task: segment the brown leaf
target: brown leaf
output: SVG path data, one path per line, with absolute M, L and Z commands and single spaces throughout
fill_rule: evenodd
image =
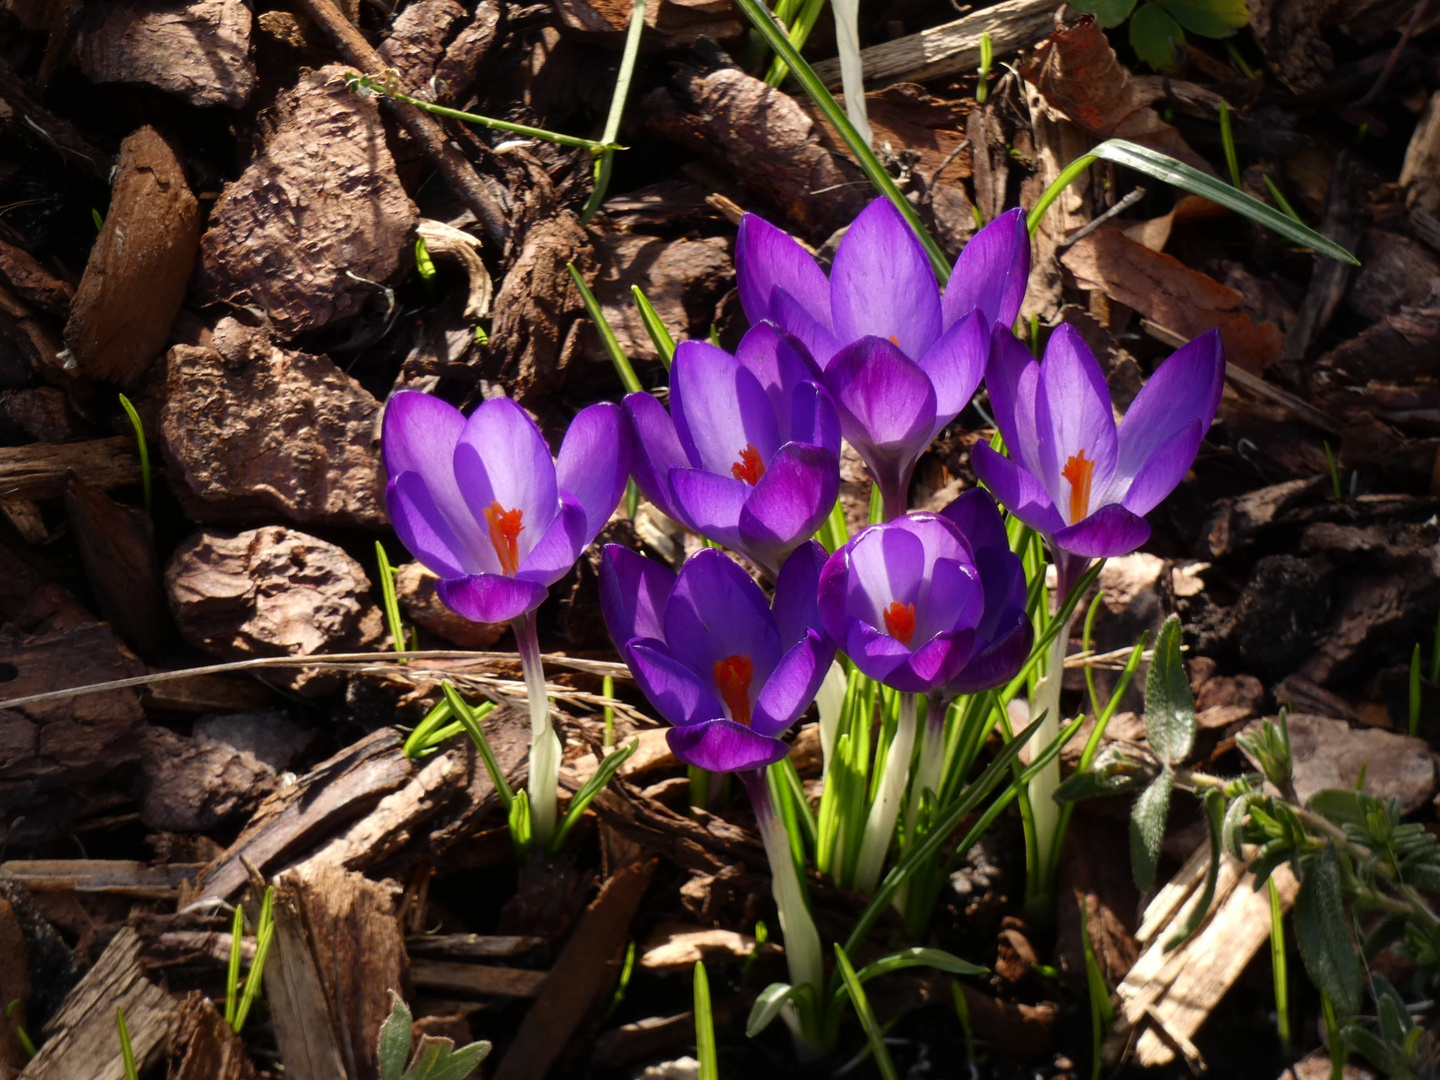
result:
M 1220 328 L 1228 360 L 1254 372 L 1262 371 L 1279 357 L 1284 339 L 1280 328 L 1272 323 L 1254 323 L 1244 310 L 1243 298 L 1238 292 L 1164 254 L 1152 250 L 1128 238 L 1120 228 L 1109 225 L 1073 244 L 1062 257 L 1062 262 L 1074 274 L 1082 287 L 1103 291 L 1107 296 L 1131 307 L 1156 325 L 1189 339 L 1215 327 Z
M 1105 34 L 1093 16 L 1085 15 L 1073 24 L 1058 26 L 1021 68 L 1022 77 L 1038 87 L 1048 107 L 1067 118 L 1096 139 L 1123 138 L 1168 154 L 1213 176 L 1214 169 L 1189 147 L 1176 129 L 1163 121 L 1147 104 L 1151 97 L 1136 86 L 1127 69 L 1120 63 Z

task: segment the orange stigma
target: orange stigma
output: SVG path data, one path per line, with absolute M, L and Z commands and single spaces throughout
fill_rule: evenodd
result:
M 1068 459 L 1062 470 L 1061 475 L 1070 485 L 1070 523 L 1074 524 L 1088 516 L 1090 505 L 1092 480 L 1096 461 L 1086 459 L 1083 447 L 1079 452 Z
M 713 675 L 722 700 L 729 710 L 733 721 L 746 727 L 751 725 L 751 706 L 748 694 L 754 671 L 753 663 L 748 656 L 736 654 L 714 662 Z
M 915 611 L 913 603 L 903 604 L 898 601 L 894 601 L 882 612 L 887 634 L 908 647 L 913 637 L 915 629 Z
M 522 523 L 523 511 L 519 509 L 505 510 L 498 501 L 494 501 L 483 512 L 489 527 L 490 539 L 501 565 L 502 573 L 513 577 L 519 569 L 518 536 L 525 527 Z
M 752 487 L 758 484 L 765 472 L 765 467 L 758 450 L 751 444 L 747 444 L 740 452 L 738 461 L 731 465 L 731 471 L 734 478 L 743 481 Z
M 898 336 L 894 335 L 889 335 L 888 340 L 894 345 L 898 347 L 899 345 Z

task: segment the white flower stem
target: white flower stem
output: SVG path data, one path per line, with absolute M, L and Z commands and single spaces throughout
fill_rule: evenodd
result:
M 878 884 L 892 837 L 906 785 L 916 735 L 917 717 L 917 699 L 914 693 L 901 693 L 897 728 L 886 758 L 885 771 L 866 822 L 856 869 L 855 888 L 861 892 L 872 893 Z
M 527 791 L 531 833 L 534 843 L 547 844 L 556 828 L 558 775 L 561 756 L 561 744 L 550 719 L 549 706 L 539 644 L 536 617 L 533 610 L 515 619 L 512 624 L 526 684 L 532 734 Z
M 1031 884 L 1031 894 L 1042 896 L 1048 893 L 1052 883 L 1048 881 L 1058 838 L 1059 808 L 1053 797 L 1060 784 L 1060 764 L 1058 757 L 1048 763 L 1029 783 L 1028 793 L 1035 836 L 1035 880 Z M 1060 698 L 1069 634 L 1074 615 L 1074 610 L 1059 629 L 1049 649 L 1045 668 L 1030 701 L 1030 717 L 1043 717 L 1037 730 L 1028 745 L 1032 754 L 1041 752 L 1058 735 L 1061 727 Z
M 737 774 L 748 790 L 771 871 L 773 896 L 777 907 L 791 981 L 794 986 L 808 985 L 814 989 L 817 1001 L 823 990 L 823 966 L 820 939 L 807 904 L 796 868 L 789 837 L 783 821 L 774 808 L 764 770 L 747 770 Z
M 925 790 L 930 789 L 938 798 L 945 755 L 945 722 L 949 704 L 933 697 L 927 702 L 927 715 L 915 774 L 911 783 L 911 795 L 907 810 L 906 844 L 910 842 Z

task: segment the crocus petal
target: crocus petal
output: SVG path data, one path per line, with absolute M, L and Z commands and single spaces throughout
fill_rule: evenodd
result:
M 676 517 L 669 482 L 670 469 L 690 465 L 671 418 L 662 405 L 650 393 L 636 392 L 626 396 L 624 404 L 635 438 L 636 446 L 631 462 L 631 469 L 637 486 L 647 499 L 668 516 Z
M 758 558 L 767 570 L 774 572 L 796 546 L 814 534 L 833 508 L 839 490 L 839 458 L 833 451 L 798 443 L 786 443 L 772 459 L 765 473 L 746 499 L 737 522 L 745 551 Z
M 647 639 L 638 639 L 627 644 L 621 651 L 638 685 L 647 698 L 668 722 L 678 725 L 700 724 L 724 716 L 724 709 L 714 692 L 713 685 L 671 654 L 663 642 Z
M 841 440 L 840 422 L 836 408 L 829 394 L 822 386 L 808 382 L 797 386 L 790 399 L 790 414 L 787 434 L 784 441 L 810 444 L 824 448 L 839 456 Z
M 1034 636 L 1033 627 L 1023 610 L 1016 618 L 1011 628 L 970 657 L 959 673 L 946 684 L 945 693 L 948 697 L 977 693 L 1005 684 L 1016 675 L 1027 659 L 1032 648 Z
M 402 543 L 420 562 L 441 577 L 456 577 L 478 571 L 499 571 L 498 561 L 491 552 L 488 563 L 469 557 L 465 547 L 438 509 L 430 491 L 417 472 L 402 472 L 388 482 L 386 490 L 388 512 L 393 526 Z
M 931 567 L 927 592 L 921 603 L 917 603 L 914 643 L 922 642 L 943 632 L 977 627 L 984 613 L 984 590 L 973 567 L 948 559 L 940 559 Z
M 782 653 L 782 645 L 768 602 L 759 587 L 735 561 L 721 551 L 706 548 L 687 560 L 667 601 L 664 618 L 665 639 L 673 656 L 704 676 L 713 672 L 715 663 L 735 655 L 748 657 L 753 665 L 751 700 L 768 677 Z
M 1212 330 L 1186 344 L 1160 365 L 1133 401 L 1119 429 L 1116 476 L 1127 480 L 1138 475 L 1161 445 L 1194 422 L 1199 424 L 1202 438 L 1213 420 L 1223 391 L 1225 364 L 1223 348 L 1218 330 Z
M 739 520 L 751 488 L 743 481 L 699 469 L 674 468 L 670 472 L 667 480 L 673 496 L 674 516 L 694 531 L 705 537 L 728 547 L 736 547 L 740 541 Z
M 996 424 L 1010 452 L 1015 453 L 1020 438 L 1016 420 L 1017 414 L 1023 410 L 1031 413 L 1033 429 L 1033 398 L 1027 400 L 1019 395 L 1019 386 L 1022 375 L 1029 369 L 1038 370 L 1038 364 L 1029 351 L 1008 329 L 996 326 L 991 332 L 991 339 L 985 376 L 985 385 Z
M 1039 394 L 1036 401 L 1040 477 L 1067 522 L 1074 523 L 1070 510 L 1071 483 L 1063 475 L 1069 461 L 1081 453 L 1093 464 L 1090 476 L 1091 499 L 1076 517 L 1087 515 L 1109 485 L 1116 463 L 1116 429 L 1109 390 L 1098 362 L 1076 330 L 1063 323 L 1051 335 L 1041 367 Z
M 772 320 L 801 342 L 819 368 L 823 370 L 840 347 L 841 343 L 830 329 L 828 319 L 823 323 L 811 315 L 785 288 L 776 286 L 771 297 Z
M 989 548 L 999 548 L 1009 553 L 1009 543 L 1003 520 L 992 496 L 980 488 L 973 488 L 960 495 L 938 513 L 950 521 L 965 538 L 976 555 Z
M 1113 487 L 1120 497 L 1118 501 L 1127 509 L 1139 515 L 1148 514 L 1176 488 L 1194 461 L 1203 438 L 1202 422 L 1197 419 L 1178 431 L 1154 449 L 1148 461 L 1144 464 L 1122 494 L 1118 489 L 1118 481 Z
M 895 686 L 890 681 L 892 675 L 906 667 L 912 655 L 908 647 L 859 618 L 847 617 L 840 646 L 862 673 L 876 681 Z
M 504 623 L 537 608 L 548 595 L 546 586 L 537 582 L 518 579 L 501 574 L 484 573 L 464 577 L 439 580 L 436 585 L 437 595 L 447 607 L 466 618 L 478 623 Z
M 745 214 L 739 227 L 735 253 L 737 284 L 743 309 L 752 325 L 776 317 L 772 310 L 772 294 L 777 287 L 783 288 L 808 316 L 826 330 L 831 328 L 829 282 L 815 260 L 793 237 L 756 215 Z
M 674 728 L 666 732 L 667 742 L 676 758 L 685 764 L 715 772 L 730 772 L 765 768 L 787 756 L 789 748 L 784 741 L 766 736 L 726 719 L 717 719 L 706 723 Z
M 559 508 L 555 466 L 546 443 L 533 420 L 509 398 L 496 398 L 483 401 L 469 418 L 455 450 L 454 469 L 460 490 L 476 522 L 485 522 L 484 511 L 497 501 L 505 511 L 520 510 L 523 527 L 518 535 L 518 557 L 523 561 L 553 520 Z
M 1117 503 L 1104 506 L 1080 522 L 1071 525 L 1054 533 L 1050 538 L 1056 546 L 1070 553 L 1091 558 L 1104 558 L 1121 556 L 1135 551 L 1147 541 L 1152 530 L 1145 520 Z
M 884 626 L 883 613 L 892 603 L 915 604 L 919 602 L 927 568 L 923 541 L 905 529 L 876 526 L 865 529 L 847 545 L 850 583 L 846 599 L 847 614 L 863 619 L 877 629 Z
M 977 476 L 1008 511 L 1041 534 L 1050 535 L 1065 527 L 1064 521 L 1041 482 L 1015 462 L 991 449 L 988 444 L 978 443 L 972 448 L 971 462 Z
M 556 460 L 556 478 L 560 489 L 573 495 L 584 510 L 586 518 L 584 546 L 588 544 L 604 526 L 622 497 L 631 469 L 631 426 L 620 406 L 608 401 L 582 409 L 571 421 Z
M 392 480 L 406 472 L 414 474 L 427 493 L 428 505 L 435 509 L 428 518 L 436 539 L 443 539 L 450 549 L 449 565 L 465 567 L 457 573 L 488 569 L 477 561 L 484 556 L 470 546 L 469 540 L 474 531 L 474 520 L 456 482 L 453 453 L 466 423 L 459 410 L 431 395 L 410 391 L 400 391 L 387 402 L 383 419 L 382 450 L 387 473 Z M 407 547 L 423 561 L 427 559 L 406 541 Z M 413 482 L 407 482 L 407 490 L 414 491 Z M 426 562 L 439 572 L 438 565 Z
M 536 544 L 521 562 L 515 577 L 548 586 L 567 574 L 593 537 L 588 531 L 586 511 L 570 492 L 562 491 L 560 510 Z
M 782 416 L 792 394 L 803 383 L 820 381 L 822 371 L 801 341 L 772 322 L 764 322 L 753 327 L 745 334 L 736 350 L 735 356 L 740 365 L 753 374 L 764 389 L 777 416 Z M 782 442 L 794 438 L 781 430 Z
M 1021 560 L 1007 548 L 987 546 L 976 551 L 974 564 L 983 587 L 985 611 L 976 628 L 983 644 L 998 637 L 1016 614 L 1024 614 L 1027 600 L 1027 585 Z
M 948 327 L 972 309 L 980 309 L 987 323 L 1008 329 L 1014 324 L 1024 297 L 1030 269 L 1030 240 L 1024 212 L 1017 208 L 1002 215 L 976 233 L 961 252 L 945 290 L 943 301 L 944 324 Z
M 955 677 L 969 659 L 973 651 L 975 636 L 974 630 L 967 628 L 936 635 L 915 651 L 907 663 L 890 675 L 888 684 L 897 690 L 919 693 L 929 693 Z
M 935 341 L 941 333 L 941 309 L 939 289 L 932 266 L 913 230 L 890 201 L 882 197 L 872 201 L 848 228 L 837 250 L 830 276 L 831 310 L 835 335 L 842 343 L 873 335 L 894 342 L 905 355 L 919 358 Z
M 936 416 L 933 427 L 932 438 L 964 409 L 973 396 L 985 372 L 990 342 L 990 327 L 980 312 L 972 312 L 955 322 L 919 360 L 918 364 L 930 379 L 936 398 Z
M 812 629 L 793 647 L 787 651 L 761 689 L 756 701 L 752 726 L 758 733 L 774 736 L 788 728 L 813 701 L 834 657 L 834 649 L 828 646 L 819 632 Z
M 742 451 L 753 446 L 767 465 L 779 445 L 774 411 L 760 382 L 730 354 L 705 342 L 685 341 L 677 347 L 670 375 L 670 406 L 678 436 L 693 465 L 728 477 L 733 466 L 740 464 Z
M 663 617 L 665 603 L 676 581 L 676 575 L 666 566 L 619 545 L 607 544 L 602 552 L 599 577 L 601 612 L 612 640 L 619 650 L 637 637 L 664 640 Z
M 869 452 L 885 458 L 903 456 L 917 458 L 929 438 L 936 416 L 936 394 L 927 374 L 891 342 L 871 335 L 846 347 L 834 358 L 826 373 L 826 384 L 836 404 L 844 437 L 863 455 Z
M 829 555 L 818 542 L 812 540 L 802 543 L 785 561 L 776 577 L 772 608 L 773 615 L 782 642 L 788 644 L 798 641 L 809 631 L 820 627 L 818 600 L 819 579 Z

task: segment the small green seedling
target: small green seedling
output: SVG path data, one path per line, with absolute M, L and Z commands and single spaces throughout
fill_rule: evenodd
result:
M 381 1028 L 377 1049 L 377 1056 L 381 1080 L 464 1080 L 472 1075 L 493 1048 L 489 1042 L 478 1042 L 456 1049 L 452 1039 L 423 1034 L 412 1052 L 413 1018 L 402 999 L 392 990 L 392 1012 Z

